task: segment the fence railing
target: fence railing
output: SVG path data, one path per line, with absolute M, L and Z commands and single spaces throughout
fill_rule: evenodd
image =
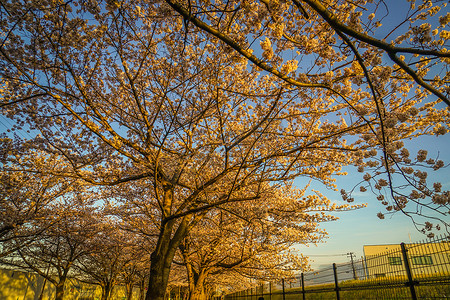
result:
M 296 277 L 275 282 L 261 284 L 252 288 L 225 295 L 224 300 L 257 300 L 261 298 L 273 300 L 357 299 L 450 299 L 450 237 L 440 237 L 425 242 L 417 243 L 394 245 L 365 246 L 365 256 L 358 260 L 341 264 L 334 264 L 328 268 L 322 269 L 316 272 L 303 273 Z M 385 249 L 382 253 L 380 249 Z

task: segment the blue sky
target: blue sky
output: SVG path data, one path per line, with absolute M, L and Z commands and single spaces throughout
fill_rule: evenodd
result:
M 376 215 L 379 211 L 384 211 L 384 207 L 376 200 L 374 195 L 367 192 L 357 194 L 354 204 L 367 203 L 367 207 L 353 211 L 335 213 L 340 219 L 336 221 L 324 223 L 319 225 L 329 233 L 329 238 L 323 243 L 317 245 L 303 246 L 296 247 L 299 251 L 313 260 L 311 263 L 313 268 L 317 268 L 334 263 L 348 262 L 349 258 L 345 254 L 353 251 L 359 259 L 363 254 L 363 245 L 390 244 L 395 244 L 421 241 L 426 239 L 425 235 L 417 231 L 410 219 L 402 214 L 387 215 L 384 220 L 380 220 Z M 428 156 L 433 158 L 438 156 L 444 161 L 446 165 L 450 163 L 450 141 L 449 134 L 442 136 L 424 136 L 408 142 L 409 149 L 412 157 L 420 149 L 428 150 Z M 450 190 L 450 166 L 434 172 L 429 170 L 428 182 L 441 181 L 443 190 Z M 349 169 L 349 175 L 337 178 L 338 189 L 342 188 L 347 189 L 353 187 L 354 183 L 360 181 L 362 174 L 353 169 Z M 316 186 L 321 192 L 332 200 L 341 202 L 340 193 L 327 190 L 320 190 L 319 186 Z
M 325 265 L 329 267 L 332 263 L 350 262 L 346 254 L 353 251 L 358 259 L 363 255 L 363 245 L 390 244 L 396 244 L 421 241 L 425 240 L 426 236 L 417 230 L 410 219 L 401 213 L 386 216 L 385 220 L 380 220 L 376 214 L 380 212 L 385 212 L 384 207 L 376 200 L 374 195 L 367 192 L 355 194 L 355 204 L 367 203 L 367 207 L 359 210 L 339 213 L 334 214 L 341 219 L 334 222 L 323 223 L 319 225 L 329 233 L 329 238 L 323 243 L 317 245 L 301 246 L 295 247 L 303 254 L 310 257 L 312 267 L 316 269 Z M 450 162 L 450 133 L 438 137 L 432 136 L 421 137 L 405 143 L 413 158 L 419 149 L 424 149 L 428 151 L 428 157 L 434 158 L 439 157 L 447 166 Z M 376 14 L 375 20 L 381 20 L 383 26 L 375 32 L 375 38 L 385 38 L 385 35 L 398 25 L 409 13 L 409 3 L 405 1 L 388 1 L 387 6 L 380 6 Z M 442 190 L 450 190 L 450 166 L 436 172 L 428 171 L 428 184 L 437 181 L 442 182 Z M 337 178 L 336 183 L 339 189 L 351 189 L 357 182 L 361 181 L 362 174 L 353 169 L 348 169 L 349 175 L 344 177 Z M 342 203 L 340 193 L 322 189 L 318 185 L 314 187 L 330 199 Z M 405 23 L 394 32 L 387 40 L 394 38 L 407 29 L 409 25 Z M 440 15 L 445 15 L 446 11 L 442 11 L 426 22 L 432 22 L 433 30 L 437 24 L 437 20 Z M 299 187 L 303 186 L 305 182 L 301 179 L 297 181 Z M 417 21 L 414 25 L 419 26 L 423 21 Z M 432 97 L 431 102 L 436 98 Z

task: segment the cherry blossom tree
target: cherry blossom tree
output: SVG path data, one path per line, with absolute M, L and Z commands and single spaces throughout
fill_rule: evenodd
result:
M 193 26 L 216 38 L 218 42 L 226 45 L 254 66 L 271 74 L 281 82 L 287 82 L 294 89 L 317 89 L 348 108 L 346 122 L 363 122 L 371 129 L 360 136 L 360 144 L 372 149 L 365 155 L 366 161 L 359 165 L 358 171 L 366 172 L 360 191 L 372 190 L 386 210 L 377 214 L 380 218 L 399 211 L 407 215 L 416 224 L 419 216 L 427 216 L 431 222 L 425 222 L 423 230 L 428 232 L 443 225 L 448 230 L 447 216 L 450 192 L 442 190 L 442 183 L 427 184 L 427 170 L 438 170 L 444 166 L 444 162 L 434 157 L 427 157 L 425 148 L 415 156 L 410 154 L 403 141 L 425 133 L 438 136 L 448 133 L 449 99 L 449 27 L 450 15 L 446 11 L 447 1 L 398 1 L 390 3 L 383 1 L 318 1 L 312 0 L 294 1 L 208 2 L 196 4 L 190 1 L 175 1 L 167 0 L 167 4 L 185 19 L 185 32 Z M 352 199 L 352 191 L 342 191 L 344 200 Z
M 53 225 L 56 220 L 50 220 L 46 218 L 50 211 L 52 203 L 56 199 L 70 192 L 75 184 L 73 180 L 60 178 L 56 176 L 40 173 L 41 169 L 57 168 L 58 164 L 54 157 L 38 151 L 28 152 L 27 144 L 22 144 L 20 139 L 12 139 L 4 136 L 0 139 L 1 145 L 0 193 L 0 258 L 11 254 L 35 239 L 44 231 Z M 34 169 L 33 173 L 26 172 L 27 169 Z
M 383 2 L 379 1 L 272 1 L 221 2 L 165 1 L 22 1 L 1 2 L 0 86 L 2 114 L 16 122 L 12 131 L 29 130 L 40 134 L 38 149 L 58 156 L 65 162 L 59 170 L 48 169 L 45 174 L 77 179 L 98 187 L 114 187 L 124 192 L 116 196 L 126 205 L 139 206 L 151 221 L 152 249 L 147 299 L 164 299 L 174 254 L 188 234 L 212 210 L 226 210 L 229 205 L 241 206 L 250 201 L 260 200 L 270 189 L 287 187 L 297 177 L 319 181 L 327 188 L 336 189 L 333 175 L 343 175 L 342 166 L 354 165 L 366 173 L 364 189 L 371 188 L 378 196 L 384 195 L 387 212 L 400 211 L 411 216 L 419 207 L 430 208 L 442 226 L 448 226 L 448 192 L 441 190 L 438 183 L 431 189 L 426 184 L 426 176 L 420 168 L 423 158 L 411 159 L 402 141 L 425 134 L 442 135 L 448 131 L 449 111 L 443 108 L 442 102 L 448 104 L 448 32 L 445 28 L 450 18 L 440 10 L 439 1 L 411 5 L 407 16 L 380 38 L 373 36 L 381 30 Z M 439 170 L 443 162 L 425 160 L 428 166 Z M 355 199 L 344 190 L 343 198 L 350 203 Z M 409 194 L 404 192 L 404 184 L 416 191 Z M 434 18 L 436 23 L 425 23 Z
M 147 284 L 149 264 L 150 260 L 150 252 L 147 240 L 139 235 L 128 233 L 124 236 L 127 236 L 127 246 L 123 254 L 124 256 L 124 264 L 119 277 L 120 283 L 125 287 L 127 299 L 133 299 L 133 292 L 137 287 L 139 290 L 139 299 L 143 299 L 145 295 L 145 288 Z
M 208 295 L 207 288 L 214 290 L 214 283 L 219 276 L 232 275 L 238 278 L 251 278 L 258 281 L 274 281 L 293 276 L 294 272 L 309 270 L 307 258 L 290 252 L 292 245 L 318 243 L 326 236 L 326 232 L 319 228 L 319 223 L 337 219 L 330 212 L 359 208 L 350 205 L 337 206 L 318 192 L 314 195 L 306 195 L 306 188 L 299 190 L 291 186 L 269 192 L 260 199 L 252 201 L 248 201 L 242 206 L 229 205 L 219 210 L 211 210 L 189 234 L 179 246 L 181 254 L 182 264 L 186 266 L 189 284 L 190 299 L 206 299 Z
M 148 270 L 149 256 L 148 245 L 142 237 L 130 231 L 123 230 L 123 226 L 118 224 L 118 219 L 107 214 L 103 211 L 101 219 L 97 225 L 98 232 L 86 245 L 87 249 L 86 254 L 76 262 L 75 266 L 80 272 L 79 278 L 84 281 L 100 285 L 102 289 L 102 300 L 106 300 L 111 299 L 112 292 L 115 286 L 119 284 L 126 288 L 126 298 L 131 300 L 134 287 L 139 287 L 141 295 L 140 300 L 144 295 L 144 284 L 143 279 L 148 277 Z
M 79 270 L 81 280 L 91 283 L 100 285 L 102 292 L 102 300 L 110 300 L 111 294 L 119 279 L 119 276 L 123 269 L 126 263 L 125 258 L 126 249 L 128 244 L 121 232 L 117 230 L 113 222 L 108 222 L 108 217 L 102 216 L 102 219 L 96 224 L 98 233 L 91 238 L 84 246 L 86 250 L 84 255 L 76 261 L 75 268 Z
M 58 203 L 52 205 L 51 213 L 45 218 L 58 220 L 52 226 L 42 231 L 38 237 L 15 252 L 14 254 L 7 257 L 2 260 L 2 264 L 7 264 L 26 271 L 35 272 L 53 284 L 56 289 L 55 296 L 55 300 L 60 300 L 64 299 L 64 286 L 69 277 L 75 277 L 74 263 L 86 254 L 86 243 L 97 233 L 96 222 L 97 224 L 95 209 L 79 195 L 75 197 L 63 199 L 59 199 Z M 33 226 L 45 226 L 45 222 L 36 222 Z

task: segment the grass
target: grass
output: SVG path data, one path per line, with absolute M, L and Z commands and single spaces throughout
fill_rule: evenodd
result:
M 406 276 L 392 277 L 378 278 L 363 280 L 350 280 L 339 283 L 339 291 L 340 299 L 412 299 L 410 287 L 405 284 L 408 282 Z M 450 274 L 440 274 L 421 277 L 419 282 L 414 285 L 414 289 L 418 299 L 450 299 Z M 305 300 L 321 300 L 336 299 L 336 293 L 334 284 L 323 284 L 305 287 Z M 284 297 L 282 290 L 274 290 L 270 296 L 266 290 L 264 296 L 264 300 L 302 300 L 302 289 L 297 287 L 297 288 L 286 289 Z M 224 299 L 249 300 L 257 300 L 262 294 L 233 297 L 229 295 Z

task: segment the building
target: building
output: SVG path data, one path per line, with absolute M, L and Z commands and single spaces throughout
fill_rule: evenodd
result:
M 450 263 L 450 242 L 446 239 L 438 242 L 411 244 L 405 244 L 405 252 L 402 250 L 401 245 L 396 244 L 378 245 L 369 245 L 363 246 L 366 275 L 367 278 L 391 277 L 407 277 L 405 257 L 407 257 L 413 277 L 440 276 L 438 275 L 448 276 L 450 273 L 448 266 Z

